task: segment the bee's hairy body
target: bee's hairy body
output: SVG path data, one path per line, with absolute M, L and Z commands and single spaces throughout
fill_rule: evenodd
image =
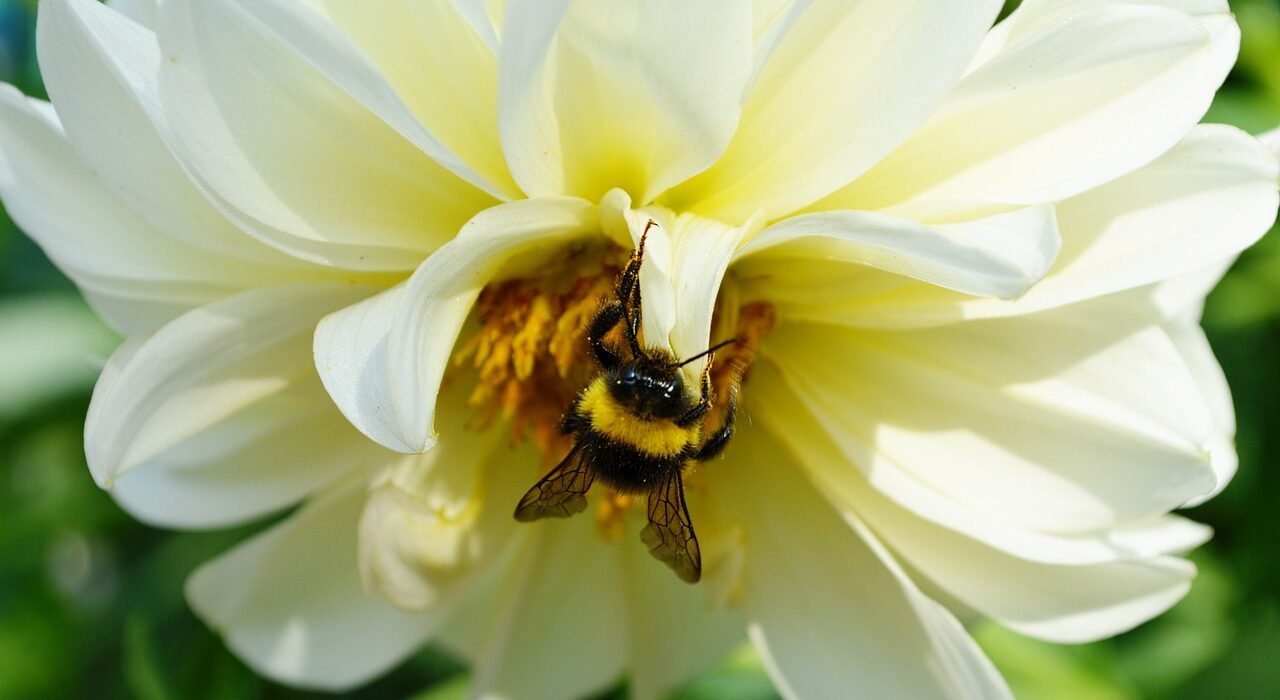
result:
M 593 464 L 598 478 L 618 492 L 633 494 L 646 493 L 669 476 L 672 470 L 682 470 L 696 454 L 701 433 L 701 423 L 683 427 L 668 419 L 640 417 L 609 390 L 610 383 L 617 380 L 607 373 L 602 375 L 587 386 L 565 417 L 562 428 L 584 443 L 583 449 L 589 453 L 583 456 Z M 692 397 L 688 402 L 690 409 L 697 403 Z
M 707 438 L 702 431 L 712 403 L 710 372 L 712 360 L 709 356 L 696 392 L 685 386 L 682 367 L 735 340 L 728 340 L 682 362 L 663 348 L 641 346 L 638 338 L 641 312 L 639 274 L 644 248 L 644 234 L 615 288 L 616 300 L 605 304 L 593 319 L 587 334 L 592 353 L 603 371 L 584 388 L 562 419 L 561 430 L 575 439 L 570 453 L 523 496 L 515 511 L 516 520 L 529 521 L 549 517 L 568 517 L 587 507 L 586 493 L 597 478 L 616 492 L 646 496 L 649 524 L 640 535 L 654 556 L 672 568 L 686 582 L 698 582 L 701 572 L 700 552 L 684 497 L 682 474 L 690 465 L 718 456 L 734 431 L 735 395 L 731 390 L 722 424 Z M 627 346 L 622 352 L 606 343 L 604 337 L 622 323 Z

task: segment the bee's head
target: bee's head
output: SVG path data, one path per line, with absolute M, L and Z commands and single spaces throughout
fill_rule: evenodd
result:
M 668 363 L 655 361 L 645 357 L 639 357 L 617 369 L 610 380 L 610 391 L 615 399 L 638 415 L 645 418 L 677 418 L 689 409 L 681 371 Z

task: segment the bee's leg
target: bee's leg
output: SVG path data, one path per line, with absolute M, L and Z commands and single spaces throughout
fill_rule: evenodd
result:
M 700 401 L 685 414 L 675 421 L 679 427 L 687 427 L 702 419 L 711 408 L 711 378 L 710 374 L 714 355 L 713 353 L 708 359 L 700 378 Z
M 702 419 L 710 409 L 710 403 L 705 401 L 701 401 L 675 421 L 676 425 L 683 427 L 687 427 Z
M 626 266 L 620 276 L 615 290 L 619 301 L 630 310 L 632 306 L 639 308 L 639 275 L 643 260 L 645 244 L 649 230 L 656 225 L 655 221 L 650 219 L 641 236 L 636 250 L 632 252 Z
M 610 371 L 617 369 L 621 365 L 621 360 L 616 352 L 604 344 L 603 337 L 619 323 L 625 317 L 625 311 L 622 303 L 614 301 L 606 305 L 598 312 L 588 328 L 588 341 L 596 360 L 603 369 Z
M 645 244 L 649 230 L 657 223 L 650 219 L 641 235 L 637 248 L 631 255 L 626 267 L 620 277 L 615 291 L 623 309 L 623 314 L 626 320 L 627 339 L 633 354 L 638 356 L 642 353 L 638 339 L 641 321 L 641 288 L 639 276 L 643 260 Z
M 719 455 L 726 447 L 734 432 L 736 413 L 736 392 L 732 392 L 730 396 L 724 420 L 720 428 L 704 442 L 695 457 L 696 461 L 706 461 Z
M 702 444 L 694 458 L 698 461 L 704 461 L 718 456 L 726 447 L 734 432 L 735 428 L 737 401 L 737 388 L 736 384 L 730 388 L 728 400 L 724 417 L 720 427 Z M 710 369 L 714 354 L 709 359 L 703 373 L 702 382 L 703 402 L 709 405 L 710 401 Z

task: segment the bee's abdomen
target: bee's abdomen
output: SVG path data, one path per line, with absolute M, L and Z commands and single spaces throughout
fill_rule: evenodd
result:
M 688 458 L 683 453 L 671 456 L 657 457 L 611 439 L 593 430 L 579 436 L 584 452 L 583 459 L 590 464 L 597 478 L 616 491 L 627 493 L 646 493 L 662 482 L 672 470 L 680 470 Z

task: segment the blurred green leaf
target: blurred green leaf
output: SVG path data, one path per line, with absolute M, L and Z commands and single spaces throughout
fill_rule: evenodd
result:
M 975 637 L 1008 682 L 1016 697 L 1022 700 L 1064 700 L 1070 698 L 1087 698 L 1091 700 L 1135 700 L 1141 696 L 1110 664 L 1104 650 L 1097 646 L 1069 646 L 1044 643 L 1020 636 L 993 623 L 983 623 L 975 631 Z
M 672 700 L 696 700 L 704 698 L 739 698 L 745 700 L 772 700 L 780 697 L 769 678 L 758 655 L 750 644 L 743 644 L 715 669 L 701 676 L 672 694 Z
M 470 677 L 463 675 L 413 695 L 411 700 L 465 700 L 470 697 Z
M 33 407 L 71 393 L 82 392 L 91 387 L 107 357 L 119 341 L 78 297 L 64 294 L 46 294 L 0 300 L 0 419 L 19 415 Z
M 174 697 L 167 687 L 155 649 L 152 630 L 144 617 L 138 614 L 132 614 L 126 620 L 124 629 L 123 652 L 125 668 L 125 678 L 129 688 L 138 700 L 169 700 Z

